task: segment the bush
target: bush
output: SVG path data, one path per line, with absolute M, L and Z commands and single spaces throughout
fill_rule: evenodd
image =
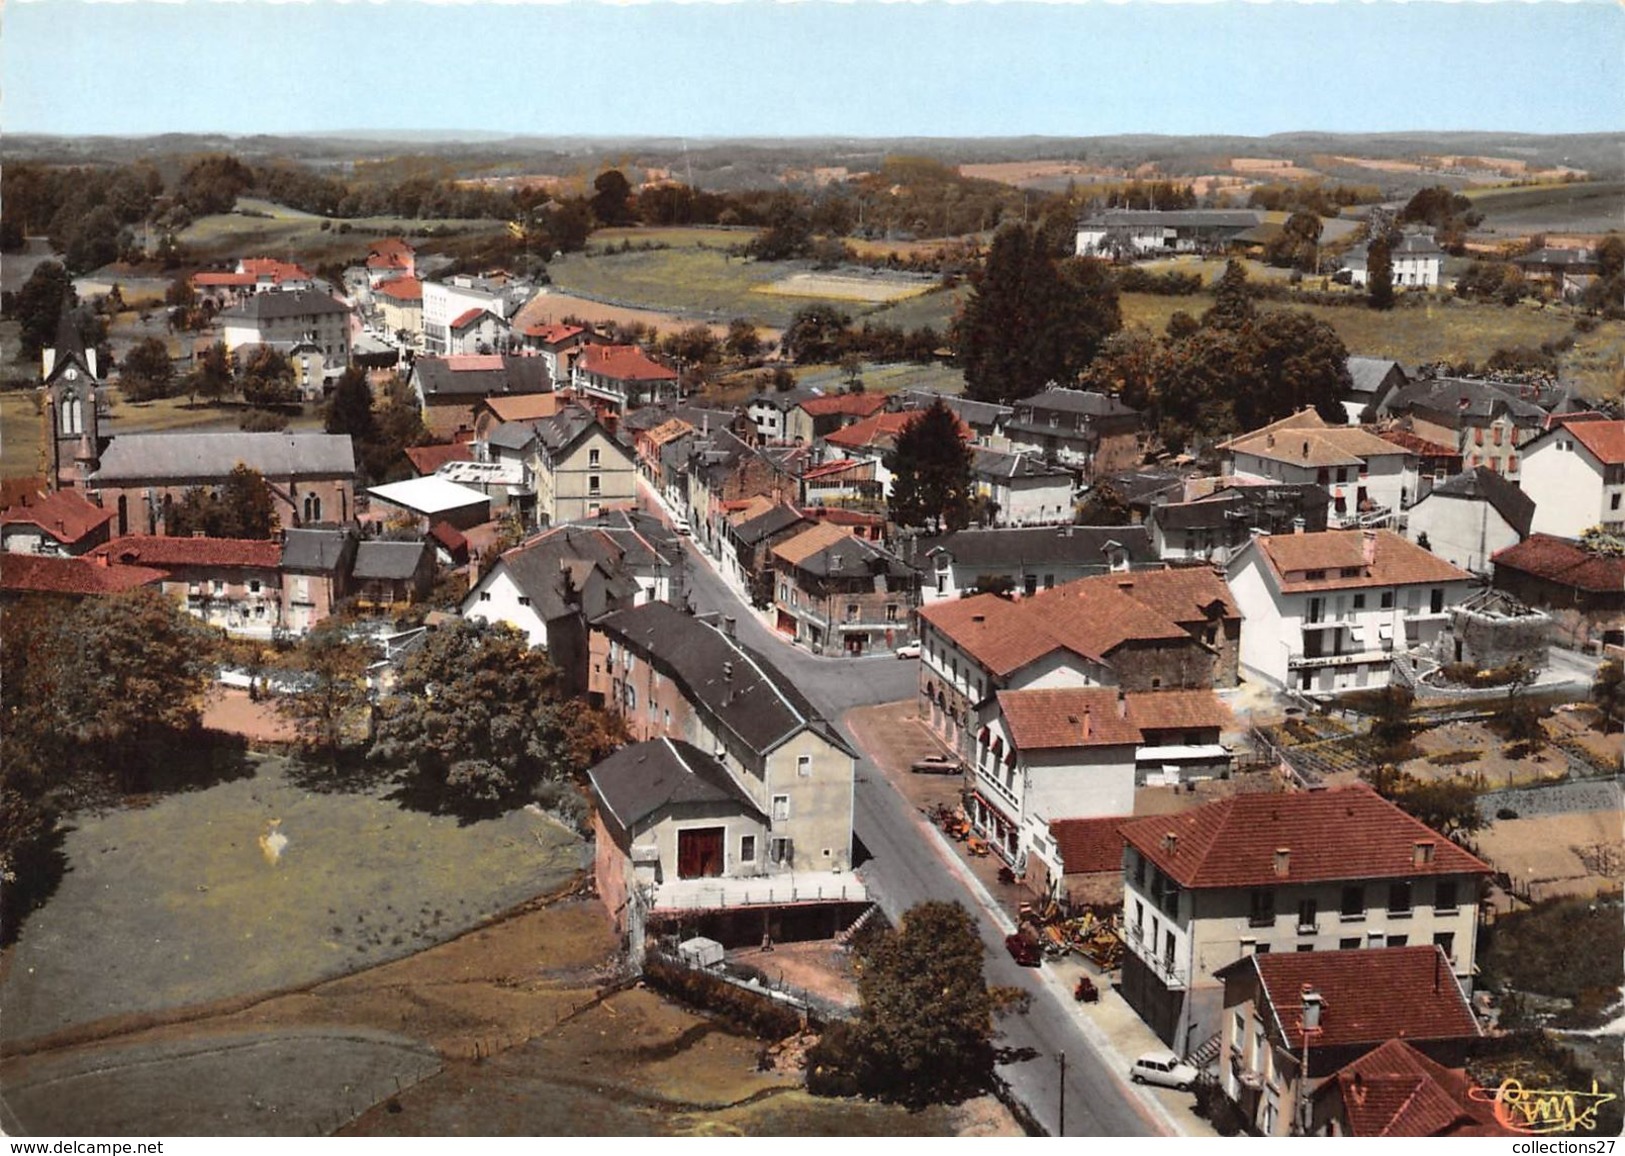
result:
M 1427 756 L 1427 760 L 1431 765 L 1445 767 L 1462 765 L 1478 761 L 1483 753 L 1475 748 L 1450 752 L 1437 753 Z
M 766 995 L 746 991 L 712 974 L 683 967 L 656 956 L 650 956 L 645 963 L 643 976 L 652 986 L 680 1002 L 716 1014 L 732 1027 L 768 1040 L 782 1040 L 800 1031 L 802 1026 L 800 1016 L 792 1010 L 776 1003 Z
M 1496 818 L 1499 820 L 1515 820 L 1519 818 L 1519 813 L 1513 808 L 1503 806 L 1496 811 Z
M 290 422 L 287 415 L 274 410 L 251 408 L 244 413 L 239 423 L 240 430 L 251 433 L 268 432 L 279 432 L 288 428 Z

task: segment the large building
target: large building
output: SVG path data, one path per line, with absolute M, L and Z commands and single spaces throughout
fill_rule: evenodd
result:
M 1236 795 L 1187 812 L 1131 820 L 1120 828 L 1125 840 L 1124 966 L 1121 991 L 1126 999 L 1163 1041 L 1185 1056 L 1203 1047 L 1220 1029 L 1225 989 L 1220 970 L 1246 956 L 1304 952 L 1352 952 L 1375 947 L 1425 946 L 1442 950 L 1445 984 L 1470 989 L 1476 957 L 1479 888 L 1491 871 L 1484 862 L 1363 786 L 1306 792 Z
M 217 316 L 222 328 L 222 338 L 228 349 L 235 350 L 244 346 L 313 344 L 329 363 L 342 365 L 348 361 L 351 353 L 350 307 L 319 290 L 309 288 L 294 291 L 278 290 L 255 294 Z
M 1521 488 L 1535 504 L 1532 528 L 1534 532 L 1576 539 L 1586 530 L 1597 526 L 1615 533 L 1625 529 L 1625 420 L 1555 419 L 1551 429 L 1525 443 Z
M 1222 250 L 1238 235 L 1260 225 L 1262 214 L 1253 210 L 1145 210 L 1113 209 L 1089 215 L 1078 222 L 1074 253 L 1086 257 L 1116 257 L 1147 256 L 1191 252 L 1212 252 Z
M 1305 409 L 1257 430 L 1243 434 L 1218 446 L 1225 454 L 1226 473 L 1244 480 L 1320 486 L 1328 491 L 1332 500 L 1327 523 L 1335 528 L 1387 526 L 1416 496 L 1408 484 L 1414 457 L 1405 449 L 1363 428 L 1328 424 L 1314 409 Z
M 1247 625 L 1241 644 L 1241 666 L 1276 687 L 1327 692 L 1388 685 L 1395 657 L 1435 646 L 1449 622 L 1451 610 L 1469 596 L 1476 586 L 1470 574 L 1388 530 L 1346 530 L 1321 533 L 1259 536 L 1232 559 L 1228 568 L 1230 589 Z

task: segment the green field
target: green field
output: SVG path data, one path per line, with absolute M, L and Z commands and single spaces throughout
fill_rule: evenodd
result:
M 506 233 L 506 222 L 489 219 L 428 220 L 388 216 L 330 220 L 265 202 L 242 200 L 239 207 L 269 216 L 250 216 L 241 212 L 200 217 L 176 236 L 194 261 L 220 261 L 258 255 L 316 263 L 357 258 L 364 253 L 369 239 L 400 234 L 423 244 L 418 238 L 428 230 L 438 239 L 469 236 L 483 237 Z
M 963 371 L 956 367 L 938 364 L 891 363 L 887 364 L 866 364 L 862 365 L 861 374 L 866 392 L 887 394 L 916 389 L 952 394 L 962 393 L 964 389 Z M 827 393 L 845 392 L 846 374 L 838 368 L 827 366 L 808 366 L 796 371 L 797 385 L 821 389 Z
M 1260 308 L 1299 308 L 1332 325 L 1352 354 L 1391 358 L 1407 365 L 1446 361 L 1485 361 L 1496 349 L 1517 346 L 1535 347 L 1572 333 L 1576 315 L 1563 309 L 1464 302 L 1450 296 L 1435 296 L 1418 307 L 1403 306 L 1384 313 L 1356 305 L 1340 306 L 1264 301 Z M 1576 346 L 1561 357 L 1565 377 L 1572 378 L 1585 397 L 1619 396 L 1625 364 L 1625 322 L 1609 321 L 1589 334 L 1576 334 Z M 1142 325 L 1160 335 L 1171 315 L 1180 309 L 1198 318 L 1213 302 L 1207 294 L 1184 297 L 1124 293 L 1121 302 L 1125 325 Z

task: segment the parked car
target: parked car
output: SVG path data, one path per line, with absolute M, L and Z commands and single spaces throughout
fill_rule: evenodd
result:
M 1038 944 L 1024 935 L 1017 933 L 1005 937 L 1005 945 L 1014 960 L 1021 966 L 1036 967 L 1042 963 L 1042 952 Z
M 959 765 L 957 761 L 947 756 L 941 755 L 930 755 L 913 762 L 910 768 L 912 773 L 941 774 L 947 774 L 958 773 Z
M 1143 1055 L 1134 1061 L 1129 1073 L 1131 1080 L 1137 1083 L 1146 1083 L 1169 1087 L 1184 1091 L 1192 1087 L 1198 1079 L 1198 1072 L 1194 1067 L 1181 1061 L 1176 1055 L 1168 1051 L 1155 1051 Z
M 899 647 L 895 651 L 895 656 L 899 659 L 912 659 L 919 658 L 921 654 L 921 647 L 919 643 L 909 643 Z
M 691 527 L 687 519 L 682 515 L 673 515 L 671 524 L 673 529 L 678 535 L 687 536 L 691 534 Z

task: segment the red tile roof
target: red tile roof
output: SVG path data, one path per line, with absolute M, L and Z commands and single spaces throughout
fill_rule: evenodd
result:
M 1284 593 L 1468 581 L 1472 576 L 1390 530 L 1337 530 L 1316 533 L 1267 535 L 1256 539 L 1257 548 Z M 1324 577 L 1311 579 L 1304 576 L 1309 571 L 1324 571 Z M 1346 568 L 1358 572 L 1344 577 L 1340 572 Z
M 1583 445 L 1604 464 L 1625 464 L 1625 421 L 1607 421 L 1588 420 L 1575 423 L 1564 423 L 1564 427 Z
M 1358 426 L 1330 425 L 1312 409 L 1304 409 L 1257 430 L 1246 433 L 1221 444 L 1218 449 L 1311 467 L 1325 467 L 1360 464 L 1370 458 L 1386 456 L 1402 452 L 1398 446 L 1375 435 L 1369 430 Z
M 583 347 L 577 365 L 583 372 L 622 381 L 661 380 L 677 380 L 679 376 L 676 371 L 651 359 L 639 347 L 628 345 L 589 345 Z
M 192 279 L 194 286 L 210 287 L 215 286 L 240 287 L 251 286 L 257 283 L 257 277 L 251 273 L 205 271 L 194 274 Z
M 1118 745 L 1137 745 L 1141 738 L 1140 730 L 1120 711 L 1125 709 L 1114 689 L 1100 687 L 1074 687 L 997 692 L 997 699 L 1003 721 L 1013 744 L 1019 750 L 1049 750 Z
M 1255 968 L 1278 1027 L 1277 1037 L 1296 1054 L 1303 1048 L 1303 992 L 1307 985 L 1323 997 L 1319 1030 L 1310 1037 L 1310 1049 L 1379 1043 L 1398 1038 L 1415 1041 L 1468 1039 L 1481 1036 L 1481 1029 L 1441 949 L 1433 945 L 1310 952 L 1277 952 L 1248 956 L 1219 970 L 1222 977 Z
M 847 449 L 862 449 L 872 447 L 890 448 L 904 428 L 920 417 L 926 411 L 901 411 L 876 413 L 830 434 L 824 439 L 827 444 Z M 963 420 L 958 420 L 961 439 L 967 442 L 974 441 L 975 433 Z
M 428 535 L 447 550 L 455 563 L 467 562 L 469 555 L 469 542 L 466 536 L 449 523 L 443 520 L 432 523 Z
M 385 237 L 369 243 L 369 250 L 370 254 L 387 255 L 394 254 L 406 256 L 412 255 L 415 251 L 413 246 L 400 237 Z
M 0 589 L 18 593 L 50 593 L 76 595 L 112 594 L 162 581 L 166 575 L 163 571 L 144 567 L 102 563 L 89 558 L 55 557 L 24 554 L 6 554 L 0 557 Z
M 920 617 L 935 626 L 996 676 L 1004 676 L 1055 650 L 1066 649 L 1097 662 L 1127 641 L 1174 641 L 1190 637 L 1180 624 L 1205 621 L 1204 607 L 1214 606 L 1226 619 L 1239 616 L 1226 584 L 1207 567 L 1104 575 L 1083 579 L 1015 601 L 987 594 L 938 603 L 920 610 Z
M 98 506 L 76 490 L 66 489 L 47 494 L 35 494 L 22 504 L 0 511 L 0 525 L 35 525 L 56 541 L 66 545 L 78 542 L 113 518 L 115 511 Z
M 483 402 L 484 407 L 504 422 L 533 420 L 552 417 L 557 413 L 561 402 L 569 396 L 561 391 L 547 394 L 499 395 L 486 397 Z
M 242 273 L 254 275 L 258 279 L 269 279 L 274 283 L 279 284 L 287 280 L 311 280 L 311 274 L 296 264 L 269 258 L 249 258 L 241 261 L 240 265 Z
M 1138 692 L 1125 695 L 1129 720 L 1142 730 L 1199 729 L 1217 728 L 1221 731 L 1236 728 L 1236 720 L 1229 708 L 1210 690 L 1162 690 L 1151 692 Z
M 1122 871 L 1124 840 L 1119 830 L 1125 818 L 1115 817 L 1056 820 L 1049 823 L 1049 831 L 1057 845 L 1065 874 L 1089 874 Z
M 451 355 L 442 359 L 446 369 L 452 372 L 481 372 L 506 369 L 503 355 L 487 355 Z
M 406 448 L 404 452 L 420 476 L 427 476 L 435 473 L 441 466 L 450 462 L 474 460 L 472 449 L 466 442 L 456 444 L 435 444 Z
M 1514 1134 L 1497 1123 L 1492 1105 L 1472 1095 L 1476 1089 L 1463 1070 L 1444 1067 L 1401 1039 L 1392 1039 L 1342 1068 L 1315 1092 L 1317 1102 L 1335 1096 L 1340 1102 L 1347 1135 L 1358 1137 L 1505 1136 Z
M 382 282 L 375 288 L 374 293 L 403 301 L 421 301 L 423 294 L 423 287 L 420 279 L 410 276 L 405 276 Z
M 1454 874 L 1490 874 L 1490 866 L 1362 785 L 1309 792 L 1237 795 L 1177 814 L 1132 820 L 1124 825 L 1125 839 L 1181 887 L 1195 889 L 1249 887 Z M 1287 852 L 1284 864 L 1277 868 L 1279 851 Z
M 558 344 L 585 333 L 586 329 L 582 326 L 559 323 L 542 322 L 526 325 L 522 331 L 523 336 L 540 340 L 543 344 Z
M 848 415 L 866 418 L 884 409 L 887 400 L 884 394 L 861 393 L 855 394 L 850 393 L 810 398 L 800 402 L 798 407 L 812 416 Z
M 263 540 L 131 535 L 115 539 L 91 552 L 94 557 L 106 557 L 124 565 L 141 565 L 162 568 L 193 566 L 274 569 L 280 566 L 282 544 L 276 540 Z
M 843 472 L 859 466 L 873 467 L 873 462 L 847 458 L 843 458 L 821 464 L 808 470 L 802 475 L 804 481 L 815 480 L 826 476 Z
M 1447 457 L 1460 458 L 1460 452 L 1449 446 L 1430 441 L 1408 430 L 1389 429 L 1378 432 L 1378 436 L 1384 440 L 1418 455 L 1432 457 Z
M 479 321 L 483 315 L 487 314 L 489 311 L 483 308 L 474 308 L 466 311 L 453 320 L 450 325 L 450 330 L 459 330 L 467 327 Z M 492 314 L 492 318 L 500 322 L 501 319 Z
M 1589 592 L 1618 594 L 1625 589 L 1625 558 L 1593 554 L 1583 549 L 1576 541 L 1537 532 L 1521 543 L 1492 554 L 1491 560 L 1498 569 L 1502 567 L 1535 576 L 1557 584 Z

